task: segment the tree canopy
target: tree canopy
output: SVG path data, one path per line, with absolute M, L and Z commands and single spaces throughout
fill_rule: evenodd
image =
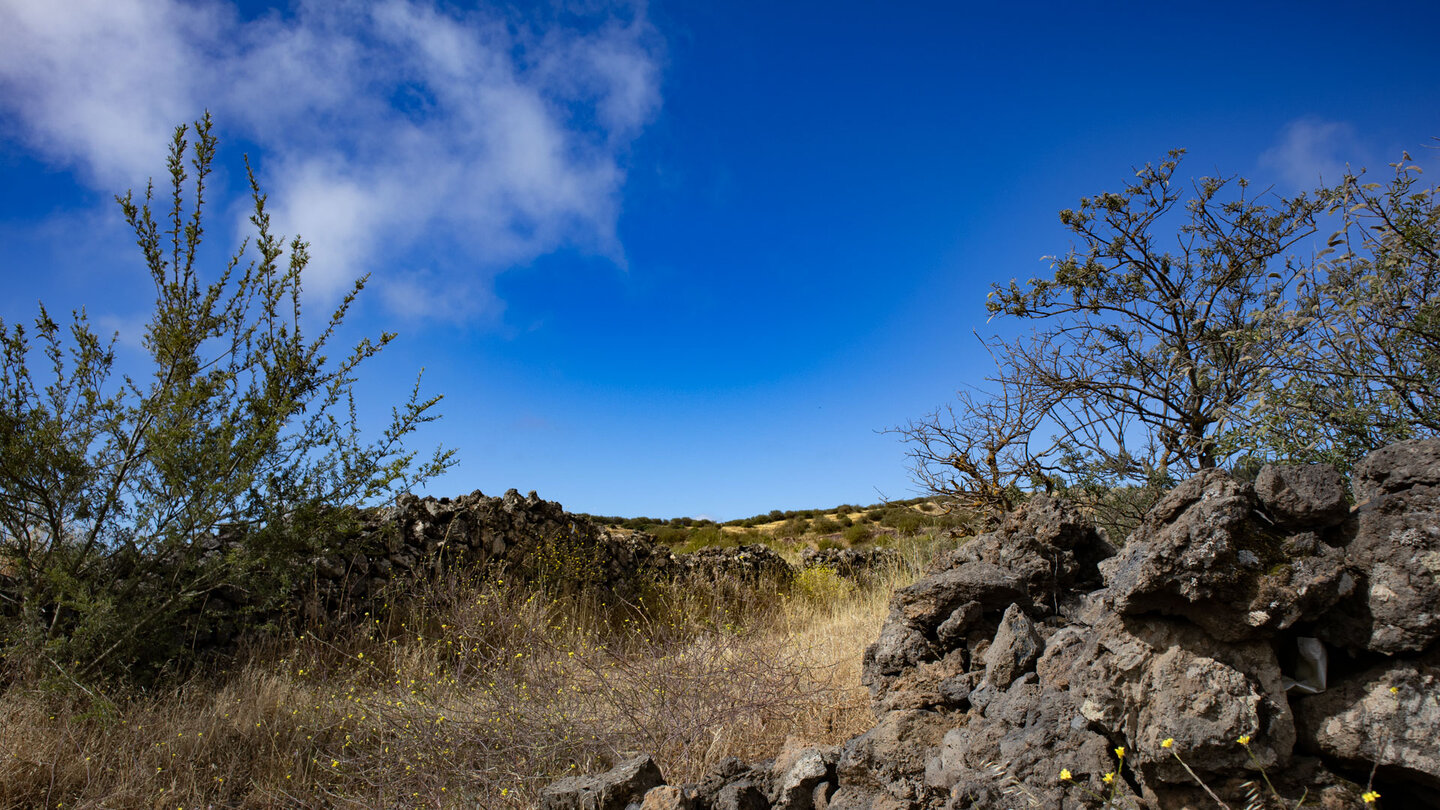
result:
M 1440 240 L 1440 215 L 1434 187 L 1424 187 L 1408 154 L 1383 186 L 1349 172 L 1338 185 L 1290 197 L 1254 192 L 1245 178 L 1177 179 L 1184 151 L 1173 151 L 1159 164 L 1145 164 L 1119 192 L 1103 192 L 1058 215 L 1075 240 L 1067 252 L 1051 259 L 1051 275 L 992 287 L 986 304 L 993 316 L 1034 324 L 1023 337 L 985 341 L 997 368 L 983 388 L 960 392 L 956 403 L 896 430 L 908 439 L 916 480 L 928 490 L 995 514 L 1009 508 L 1024 492 L 1038 489 L 1082 491 L 1133 512 L 1149 503 L 1145 495 L 1201 469 L 1253 465 L 1267 460 L 1328 461 L 1345 469 L 1367 451 L 1394 439 L 1440 432 L 1435 385 L 1440 344 L 1436 247 Z M 1327 226 L 1336 230 L 1322 248 L 1312 238 Z

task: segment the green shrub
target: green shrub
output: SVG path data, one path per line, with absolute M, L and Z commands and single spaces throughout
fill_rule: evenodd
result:
M 655 527 L 651 533 L 657 542 L 672 546 L 678 546 L 689 542 L 691 537 L 691 531 L 683 527 L 673 526 Z
M 929 523 L 928 519 L 924 516 L 911 510 L 907 510 L 908 514 L 898 516 L 892 525 L 902 535 L 913 535 L 917 533 Z
M 852 545 L 863 543 L 871 539 L 873 532 L 869 527 L 861 524 L 857 524 L 849 527 L 844 531 L 843 536 L 846 542 Z
M 841 577 L 832 566 L 813 566 L 802 569 L 794 579 L 793 592 L 808 601 L 817 604 L 831 604 L 849 597 L 854 591 L 856 586 L 853 582 Z
M 780 526 L 776 531 L 777 536 L 788 537 L 799 537 L 805 534 L 809 531 L 809 521 L 799 517 L 795 517 L 790 519 Z
M 842 527 L 838 522 L 830 518 L 822 516 L 811 522 L 811 529 L 815 532 L 821 534 L 829 534 L 839 532 Z
M 302 275 L 310 257 L 298 236 L 287 245 L 271 231 L 265 198 L 251 172 L 253 236 L 207 281 L 201 268 L 202 208 L 217 143 L 209 116 L 195 124 L 193 151 L 186 140 L 187 127 L 177 127 L 168 153 L 169 207 L 156 218 L 152 185 L 138 205 L 130 193 L 116 199 L 138 244 L 158 298 L 142 341 L 150 368 L 114 381 L 115 348 L 92 330 L 82 309 L 63 330 L 41 304 L 32 336 L 20 325 L 0 322 L 0 520 L 0 570 L 11 571 L 19 587 L 1 611 L 0 659 L 31 674 L 62 667 L 69 683 L 111 677 L 146 683 L 185 668 L 185 644 L 205 631 L 214 592 L 238 587 L 263 602 L 287 598 L 309 559 L 325 550 L 345 506 L 381 502 L 449 468 L 454 458 L 447 450 L 419 460 L 403 444 L 416 428 L 435 419 L 439 397 L 421 399 L 418 381 L 382 436 L 372 439 L 351 428 L 351 399 L 359 368 L 395 338 L 389 332 L 346 348 L 330 345 L 366 280 L 360 278 L 327 320 L 302 316 Z M 242 544 L 225 555 L 207 553 L 221 527 L 234 529 Z M 36 380 L 29 365 L 43 354 L 47 380 Z
M 716 526 L 706 526 L 692 531 L 686 545 L 687 551 L 705 547 L 726 547 L 738 545 L 740 534 L 725 532 Z

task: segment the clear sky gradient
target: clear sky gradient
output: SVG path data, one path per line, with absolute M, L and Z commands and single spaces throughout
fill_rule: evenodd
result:
M 401 0 L 264 4 L 162 0 L 0 0 L 0 319 L 29 321 L 40 298 L 56 312 L 84 306 L 133 361 L 154 294 L 112 196 L 161 176 L 169 131 L 210 109 L 222 143 L 209 237 L 217 255 L 239 243 L 244 206 L 241 156 L 249 153 L 284 233 L 305 235 L 316 258 L 307 288 L 318 310 L 362 272 L 373 278 L 353 319 L 356 335 L 393 329 L 401 338 L 365 375 L 366 421 L 383 413 L 423 365 L 425 391 L 445 394 L 444 417 L 418 440 L 458 448 L 460 465 L 427 488 L 432 494 L 533 489 L 577 512 L 735 519 L 760 512 L 913 496 L 901 443 L 880 431 L 925 414 L 986 375 L 989 360 L 974 337 L 1012 328 L 985 318 L 988 285 L 1042 273 L 1069 245 L 1055 212 L 1101 190 L 1117 190 L 1139 165 L 1186 147 L 1183 176 L 1242 174 L 1286 194 L 1338 176 L 1346 163 L 1382 169 L 1407 149 L 1434 173 L 1440 122 L 1440 3 L 965 3 L 757 2 L 549 3 L 526 8 Z

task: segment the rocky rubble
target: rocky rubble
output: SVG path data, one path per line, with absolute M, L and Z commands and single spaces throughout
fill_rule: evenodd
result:
M 816 549 L 806 548 L 801 551 L 801 568 L 822 567 L 833 569 L 839 576 L 857 580 L 864 580 L 882 576 L 901 567 L 903 563 L 899 553 L 893 549 L 884 547 L 842 548 Z
M 1290 804 L 1308 791 L 1307 806 L 1356 807 L 1368 786 L 1381 792 L 1389 806 L 1440 807 L 1440 537 L 1440 440 L 1403 442 L 1375 452 L 1357 467 L 1349 488 L 1358 505 L 1349 507 L 1343 478 L 1326 466 L 1266 466 L 1252 485 L 1211 470 L 1182 483 L 1157 504 L 1118 551 L 1069 503 L 1038 495 L 999 527 L 940 557 L 927 576 L 895 594 L 886 624 L 862 662 L 877 719 L 875 728 L 839 746 L 802 749 L 756 764 L 726 762 L 702 784 L 657 786 L 619 810 L 953 810 L 996 807 L 1093 808 L 1114 791 L 1136 808 L 1247 806 L 1255 788 L 1268 797 L 1260 767 Z M 589 807 L 561 790 L 547 797 L 547 810 Z

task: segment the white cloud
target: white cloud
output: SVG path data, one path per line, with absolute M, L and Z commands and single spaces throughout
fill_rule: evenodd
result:
M 495 272 L 558 249 L 573 248 L 625 262 L 616 234 L 625 150 L 660 106 L 658 38 L 641 11 L 617 8 L 579 27 L 482 10 L 458 15 L 417 0 L 339 3 L 302 1 L 293 13 L 242 21 L 232 7 L 212 0 L 106 0 L 59 4 L 41 0 L 21 0 L 0 6 L 0 110 L 15 121 L 10 135 L 50 160 L 78 169 L 83 178 L 105 192 L 138 185 L 161 170 L 164 144 L 173 126 L 212 109 L 222 136 L 237 132 L 260 147 L 256 162 L 278 233 L 303 235 L 313 246 L 311 288 L 336 296 L 359 273 L 372 270 L 398 312 L 464 318 L 452 299 L 429 306 L 406 290 L 450 286 L 466 289 L 467 306 L 495 306 L 487 290 Z M 446 258 L 411 259 L 439 242 L 454 248 Z M 412 284 L 397 267 L 431 267 Z
M 92 181 L 105 187 L 134 185 L 163 164 L 165 141 L 176 124 L 194 118 L 195 77 L 186 67 L 199 63 L 218 24 L 212 9 L 176 4 L 95 0 L 55 3 L 44 0 L 20 0 L 0 5 L 0 106 L 15 115 L 17 135 L 46 158 L 83 169 Z
M 1281 179 L 1299 189 L 1311 189 L 1322 183 L 1336 183 L 1342 178 L 1348 164 L 1358 171 L 1364 164 L 1362 147 L 1353 126 L 1347 123 L 1306 118 L 1290 122 L 1283 130 L 1279 143 L 1262 153 L 1259 159 L 1260 166 L 1278 173 Z

